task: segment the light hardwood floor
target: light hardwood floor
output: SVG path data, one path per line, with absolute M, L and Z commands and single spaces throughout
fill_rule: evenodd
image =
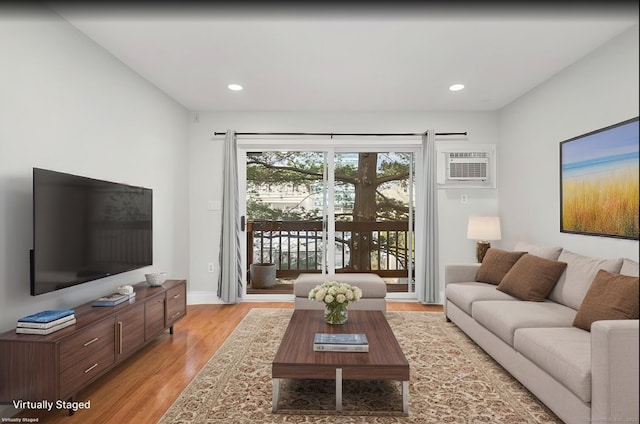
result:
M 174 326 L 174 334 L 165 333 L 110 372 L 79 393 L 76 400 L 82 402 L 90 401 L 90 409 L 78 411 L 70 417 L 66 410 L 38 411 L 34 410 L 21 412 L 17 417 L 35 419 L 41 424 L 112 423 L 126 423 L 149 424 L 156 423 L 207 361 L 252 308 L 293 308 L 292 302 L 245 302 L 234 305 L 188 305 L 187 315 Z M 421 304 L 413 302 L 388 302 L 388 311 L 442 311 L 442 306 Z

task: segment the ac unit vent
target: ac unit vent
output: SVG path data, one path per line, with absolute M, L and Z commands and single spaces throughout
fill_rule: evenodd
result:
M 488 178 L 489 166 L 489 156 L 487 152 L 449 152 L 448 171 L 448 180 L 485 180 Z
M 436 142 L 437 160 L 437 173 L 436 180 L 439 188 L 449 189 L 454 188 L 496 188 L 496 146 L 492 144 L 481 144 L 462 142 L 453 142 L 449 140 L 443 140 Z

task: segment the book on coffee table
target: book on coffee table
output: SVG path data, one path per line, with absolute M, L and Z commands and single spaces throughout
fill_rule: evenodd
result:
M 349 334 L 351 333 L 339 333 L 335 334 L 327 333 L 315 333 L 314 338 L 314 351 L 341 352 L 369 352 L 369 346 L 367 338 L 365 334 L 359 333 Z

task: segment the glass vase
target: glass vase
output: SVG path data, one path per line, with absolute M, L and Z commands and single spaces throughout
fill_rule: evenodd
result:
M 345 302 L 344 304 L 332 305 L 325 305 L 325 309 L 324 316 L 326 323 L 331 324 L 343 324 L 347 322 L 348 316 L 348 312 L 347 305 Z

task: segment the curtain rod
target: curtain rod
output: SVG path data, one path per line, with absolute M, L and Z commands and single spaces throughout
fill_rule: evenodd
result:
M 302 136 L 306 135 L 317 136 L 393 136 L 420 136 L 425 133 L 319 133 L 297 132 L 236 132 L 235 135 L 270 135 L 283 136 L 287 135 Z M 436 136 L 463 135 L 466 136 L 468 132 L 449 132 L 445 133 L 435 133 Z M 226 135 L 226 131 L 224 132 L 214 132 L 214 136 L 222 135 Z

